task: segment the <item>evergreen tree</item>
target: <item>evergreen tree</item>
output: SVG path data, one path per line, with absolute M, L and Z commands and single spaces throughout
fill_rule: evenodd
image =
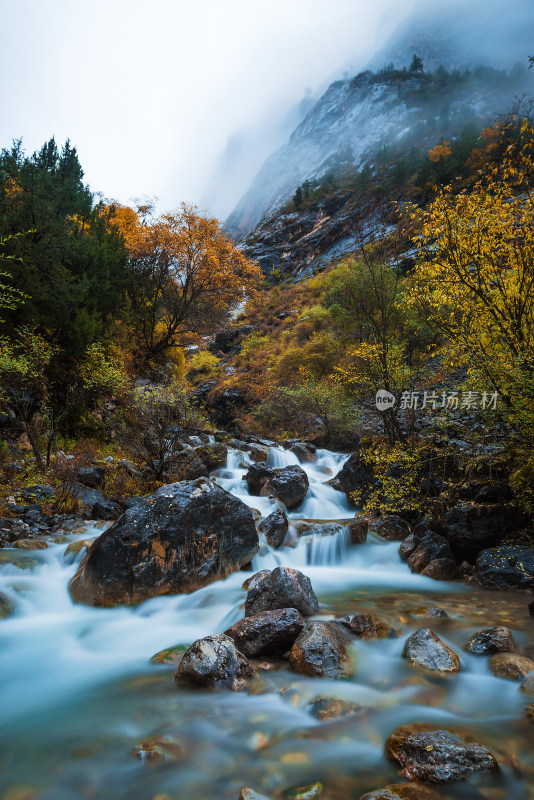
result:
M 414 74 L 420 74 L 424 72 L 424 67 L 423 60 L 418 56 L 414 53 L 410 66 L 410 72 Z

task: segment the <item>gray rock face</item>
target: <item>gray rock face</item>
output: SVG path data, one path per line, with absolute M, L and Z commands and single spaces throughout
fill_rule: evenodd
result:
M 476 564 L 476 578 L 481 585 L 496 589 L 517 589 L 534 591 L 534 551 L 523 547 L 510 545 L 497 547 L 485 550 L 479 554 Z
M 187 681 L 202 687 L 213 688 L 228 688 L 236 691 L 244 688 L 247 680 L 255 673 L 252 666 L 245 657 L 236 647 L 232 639 L 222 634 L 215 634 L 194 642 L 184 654 L 175 675 L 175 679 L 178 683 L 182 681 Z
M 281 546 L 287 534 L 289 525 L 287 517 L 283 509 L 278 509 L 273 512 L 261 522 L 258 528 L 259 532 L 264 534 L 269 545 L 276 549 Z
M 410 635 L 406 641 L 402 656 L 412 663 L 433 671 L 448 673 L 454 673 L 460 671 L 460 662 L 457 654 L 443 642 L 429 628 L 422 628 Z
M 251 561 L 258 549 L 258 539 L 251 510 L 237 498 L 208 480 L 202 478 L 196 481 L 176 483 L 161 487 L 151 497 L 128 509 L 106 532 L 96 539 L 71 583 L 71 594 L 76 601 L 101 606 L 139 602 L 153 596 L 170 593 L 190 592 L 232 572 Z
M 470 652 L 477 655 L 490 655 L 502 652 L 512 651 L 514 648 L 514 643 L 511 631 L 507 627 L 497 626 L 497 627 L 485 629 L 477 632 L 470 638 L 466 645 L 466 649 Z
M 293 608 L 286 608 L 272 611 L 266 611 L 246 617 L 225 631 L 225 634 L 233 640 L 240 651 L 247 657 L 251 657 L 282 654 L 290 649 L 304 626 L 304 620 L 299 611 Z
M 259 582 L 249 588 L 245 605 L 245 612 L 247 617 L 257 614 L 263 611 L 288 608 L 297 609 L 304 616 L 310 616 L 318 612 L 319 606 L 309 578 L 299 571 L 291 568 L 277 567 Z
M 472 773 L 498 770 L 496 759 L 484 745 L 473 742 L 463 735 L 445 730 L 425 730 L 425 726 L 405 725 L 398 728 L 386 741 L 386 752 L 388 756 L 399 763 L 402 775 L 411 780 L 419 780 L 439 784 L 445 784 L 466 780 Z
M 291 648 L 290 657 L 290 665 L 293 671 L 302 674 L 312 676 L 321 676 L 335 678 L 347 676 L 351 671 L 352 665 L 348 649 L 351 643 L 349 635 L 339 626 L 334 623 L 316 622 L 308 622 Z

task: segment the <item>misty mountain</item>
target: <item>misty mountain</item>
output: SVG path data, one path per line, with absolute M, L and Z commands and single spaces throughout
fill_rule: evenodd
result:
M 490 3 L 473 3 L 468 9 L 459 4 L 425 5 L 400 25 L 383 49 L 374 58 L 370 66 L 379 71 L 369 70 L 351 79 L 334 81 L 291 135 L 288 143 L 272 154 L 262 166 L 251 185 L 227 220 L 227 230 L 240 241 L 261 222 L 270 218 L 290 200 L 298 186 L 321 179 L 339 163 L 347 163 L 357 170 L 372 167 L 377 153 L 383 146 L 432 147 L 445 135 L 455 137 L 468 124 L 483 125 L 492 121 L 497 114 L 510 111 L 516 97 L 534 90 L 533 74 L 526 71 L 527 58 L 534 46 L 534 12 L 526 0 L 509 7 L 501 0 Z M 414 52 L 422 58 L 425 66 L 425 74 L 410 73 L 408 69 Z

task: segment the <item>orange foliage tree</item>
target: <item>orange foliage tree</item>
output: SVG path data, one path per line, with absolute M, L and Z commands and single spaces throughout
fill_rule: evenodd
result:
M 234 304 L 253 291 L 261 276 L 259 267 L 238 250 L 223 232 L 221 223 L 217 219 L 202 217 L 194 206 L 183 204 L 177 211 L 165 213 L 157 218 L 149 217 L 150 209 L 145 206 L 137 210 L 115 204 L 105 209 L 110 221 L 122 235 L 129 255 L 131 275 L 128 291 L 133 320 L 142 357 L 147 362 L 156 361 L 180 344 L 179 339 L 185 333 L 201 334 L 211 331 Z

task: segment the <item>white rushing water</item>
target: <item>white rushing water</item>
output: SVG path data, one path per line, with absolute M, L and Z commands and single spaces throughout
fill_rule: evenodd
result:
M 85 551 L 75 556 L 65 554 L 67 544 L 50 542 L 47 551 L 0 550 L 0 590 L 14 603 L 15 614 L 0 622 L 0 713 L 2 725 L 21 732 L 21 742 L 26 741 L 25 725 L 40 711 L 47 714 L 47 729 L 69 704 L 118 679 L 145 673 L 152 655 L 162 649 L 222 631 L 242 617 L 245 595 L 241 584 L 251 573 L 241 571 L 190 594 L 154 598 L 134 607 L 98 609 L 72 603 L 67 587 Z M 252 571 L 281 565 L 299 568 L 309 576 L 320 600 L 344 593 L 350 598 L 404 592 L 421 597 L 437 592 L 441 595 L 466 593 L 464 585 L 440 583 L 410 572 L 398 555 L 398 544 L 371 538 L 363 545 L 351 545 L 348 528 L 340 522 L 355 516 L 344 495 L 325 483 L 340 470 L 347 457 L 319 449 L 316 462 L 302 464 L 310 480 L 310 490 L 301 505 L 290 513 L 290 545 L 274 551 L 263 540 Z M 409 717 L 411 700 L 419 690 L 411 685 L 387 693 L 372 685 L 379 675 L 384 685 L 409 672 L 401 657 L 404 638 L 359 644 L 357 678 L 341 686 L 337 683 L 336 695 L 368 704 L 376 701 L 386 709 L 397 703 L 397 711 L 384 712 L 384 733 Z M 482 707 L 492 719 L 506 719 L 517 707 L 517 687 L 490 675 L 485 661 L 465 653 L 461 656 L 463 672 L 443 709 L 419 710 L 419 719 L 479 719 Z M 249 496 L 244 480 L 246 453 L 230 451 L 226 468 L 216 473 L 216 482 L 265 516 L 279 506 L 275 499 Z M 270 448 L 269 464 L 276 467 L 300 463 L 294 454 L 281 448 Z M 369 744 L 362 730 L 358 753 L 371 764 L 382 756 L 376 744 Z M 285 707 L 285 723 L 311 724 L 309 714 Z M 68 537 L 69 541 L 97 537 L 103 528 L 90 523 L 81 533 Z M 244 697 L 225 699 L 221 696 L 221 708 L 230 702 L 232 715 L 238 714 Z M 321 534 L 320 521 L 338 521 L 335 534 Z M 353 758 L 353 754 L 340 745 L 336 758 Z M 267 707 L 281 707 L 278 695 L 272 695 Z M 102 718 L 100 736 L 112 722 Z M 153 797 L 132 791 L 129 796 L 125 789 L 125 797 Z M 264 699 L 248 699 L 261 710 Z M 216 790 L 206 790 L 206 797 L 216 797 Z M 301 532 L 305 520 L 313 530 Z M 126 702 L 120 713 L 128 714 Z M 411 631 L 425 623 L 413 624 Z M 449 642 L 458 650 L 458 641 Z M 119 790 L 112 797 L 123 797 Z M 323 688 L 335 683 L 327 680 Z M 214 744 L 219 736 L 212 733 Z

